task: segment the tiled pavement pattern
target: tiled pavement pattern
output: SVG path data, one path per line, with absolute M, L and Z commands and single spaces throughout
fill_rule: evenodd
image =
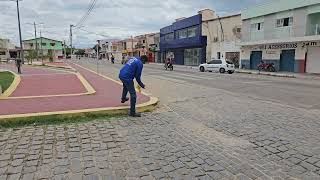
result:
M 289 179 L 293 177 L 305 179 L 318 179 L 319 161 L 318 156 L 293 149 L 300 143 L 295 144 L 287 139 L 277 139 L 262 134 L 265 138 L 261 140 L 259 134 L 265 131 L 253 133 L 248 125 L 241 133 L 231 128 L 230 133 L 227 127 L 238 128 L 236 123 L 222 126 L 219 122 L 212 124 L 213 129 L 189 119 L 186 119 L 187 115 L 181 116 L 170 109 L 174 109 L 178 112 L 184 103 L 180 102 L 176 107 L 165 107 L 157 112 L 147 114 L 141 119 L 120 118 L 107 121 L 97 121 L 81 124 L 75 124 L 41 127 L 31 127 L 18 129 L 2 130 L 0 134 L 0 179 L 76 179 L 163 179 L 256 179 Z M 266 122 L 261 124 L 261 128 L 272 124 Z M 231 136 L 223 134 L 227 131 Z
M 242 149 L 241 157 L 249 161 L 250 164 L 260 169 L 260 167 L 280 169 L 278 176 L 282 177 L 286 175 L 302 179 L 320 179 L 320 123 L 319 119 L 320 115 L 319 111 L 315 110 L 309 110 L 280 105 L 276 103 L 268 102 L 258 103 L 245 97 L 223 96 L 218 95 L 211 97 L 209 103 L 206 97 L 199 97 L 175 103 L 171 108 L 185 118 L 197 120 L 197 122 L 201 122 L 204 126 L 228 136 L 248 141 L 252 145 Z M 197 106 L 202 103 L 201 109 Z M 244 99 L 247 103 L 243 105 Z M 267 163 L 269 161 L 275 164 Z

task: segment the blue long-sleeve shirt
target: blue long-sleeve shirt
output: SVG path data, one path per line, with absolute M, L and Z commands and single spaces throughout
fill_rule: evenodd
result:
M 133 81 L 134 77 L 135 78 L 138 84 L 143 88 L 145 87 L 141 80 L 141 76 L 143 68 L 143 64 L 140 59 L 133 57 L 135 58 L 132 58 L 124 65 L 120 71 L 119 78 L 123 81 L 130 82 L 128 81 Z

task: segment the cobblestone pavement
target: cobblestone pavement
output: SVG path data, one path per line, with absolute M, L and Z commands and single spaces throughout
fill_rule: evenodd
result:
M 275 132 L 254 131 L 256 124 L 248 125 L 244 122 L 241 131 L 237 131 L 237 122 L 232 125 L 219 122 L 207 124 L 214 128 L 209 128 L 205 125 L 187 118 L 186 114 L 182 116 L 177 113 L 184 103 L 179 104 L 173 108 L 166 106 L 153 113 L 147 114 L 141 119 L 120 118 L 107 121 L 95 121 L 87 123 L 41 127 L 32 127 L 4 130 L 0 132 L 0 179 L 118 179 L 242 179 L 288 179 L 292 178 L 311 179 L 319 179 L 319 156 L 314 155 L 312 151 L 298 150 L 304 143 L 292 143 L 289 133 L 284 133 L 282 140 L 278 138 L 276 125 L 268 122 L 256 121 L 261 129 L 270 126 L 274 126 Z M 279 124 L 284 123 L 279 120 Z M 291 125 L 301 127 L 296 124 Z M 297 132 L 295 136 L 302 132 Z
M 145 80 L 151 93 L 161 98 L 161 106 L 154 112 L 144 114 L 142 118 L 114 118 L 110 120 L 97 120 L 85 123 L 0 130 L 0 180 L 5 179 L 104 179 L 233 179 L 237 180 L 256 179 L 262 180 L 267 179 L 320 179 L 320 112 L 316 109 L 308 109 L 277 102 L 215 88 L 208 83 L 203 85 L 195 84 L 197 76 L 175 77 L 168 79 L 163 75 L 158 76 L 155 70 L 150 71 L 146 70 L 147 74 Z M 102 69 L 108 74 L 113 70 L 106 66 Z M 263 87 L 256 86 L 256 91 Z

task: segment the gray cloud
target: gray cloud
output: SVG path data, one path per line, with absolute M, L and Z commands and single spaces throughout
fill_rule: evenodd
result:
M 221 15 L 236 13 L 249 6 L 266 1 L 264 0 L 142 0 L 138 1 L 132 0 L 99 0 L 91 15 L 84 24 L 86 30 L 92 32 L 104 35 L 111 38 L 125 38 L 134 35 L 138 35 L 144 33 L 159 31 L 160 28 L 170 24 L 178 17 L 187 17 L 196 14 L 199 9 L 206 8 L 210 8 L 215 10 Z M 67 44 L 69 41 L 69 25 L 77 23 L 87 10 L 90 0 L 25 0 L 20 2 L 21 20 L 23 35 L 23 39 L 33 38 L 33 26 L 26 23 L 41 22 L 45 23 L 41 28 L 44 36 L 60 40 L 66 40 Z M 1 24 L 0 31 L 0 37 L 10 39 L 18 45 L 18 33 L 17 26 L 16 7 L 14 2 L 8 2 L 0 1 L 0 20 Z M 106 37 L 88 33 L 80 30 L 74 30 L 74 42 L 77 47 L 90 47 L 95 43 L 97 39 L 102 39 Z

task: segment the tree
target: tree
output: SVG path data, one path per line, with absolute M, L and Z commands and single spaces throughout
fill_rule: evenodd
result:
M 74 53 L 79 56 L 84 56 L 85 54 L 85 50 L 83 49 L 79 49 Z
M 48 54 L 49 62 L 53 62 L 53 52 L 52 51 L 48 51 Z
M 65 48 L 63 51 L 63 53 L 67 56 L 69 56 L 71 53 L 71 48 Z
M 28 56 L 27 54 L 26 58 L 28 62 L 28 64 L 32 64 L 33 60 L 36 59 L 36 55 L 37 57 L 36 52 L 35 50 L 31 50 L 29 51 L 28 52 Z

